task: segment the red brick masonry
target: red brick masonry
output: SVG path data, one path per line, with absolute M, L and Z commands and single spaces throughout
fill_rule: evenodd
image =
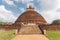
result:
M 49 30 L 60 30 L 60 25 L 54 25 L 50 24 L 52 25 L 46 25 L 46 29 Z

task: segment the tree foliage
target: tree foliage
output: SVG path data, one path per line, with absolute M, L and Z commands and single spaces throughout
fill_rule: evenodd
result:
M 13 24 L 11 22 L 0 22 L 0 25 L 6 25 Z
M 54 24 L 60 24 L 60 20 L 58 19 L 56 20 L 55 20 L 51 23 Z

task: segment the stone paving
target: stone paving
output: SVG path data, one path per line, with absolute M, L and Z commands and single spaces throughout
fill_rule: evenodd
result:
M 17 35 L 11 40 L 49 40 L 47 37 L 41 34 L 33 34 L 29 35 Z

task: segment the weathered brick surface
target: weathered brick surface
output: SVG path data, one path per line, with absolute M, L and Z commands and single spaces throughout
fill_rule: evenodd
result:
M 60 25 L 47 25 L 46 28 L 48 30 L 60 30 Z
M 47 23 L 45 19 L 44 19 L 42 15 L 41 15 L 37 12 L 34 10 L 32 9 L 35 9 L 30 6 L 28 9 L 27 7 L 28 11 L 27 10 L 19 16 L 15 23 L 15 24 L 26 23 L 41 23 L 39 24 Z M 33 10 L 33 11 L 32 12 L 32 10 Z

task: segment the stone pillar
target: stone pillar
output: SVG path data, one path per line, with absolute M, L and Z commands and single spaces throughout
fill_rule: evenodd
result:
M 46 34 L 46 30 L 44 28 L 43 33 L 44 31 L 44 36 Z
M 18 29 L 16 29 L 16 34 L 18 34 Z

